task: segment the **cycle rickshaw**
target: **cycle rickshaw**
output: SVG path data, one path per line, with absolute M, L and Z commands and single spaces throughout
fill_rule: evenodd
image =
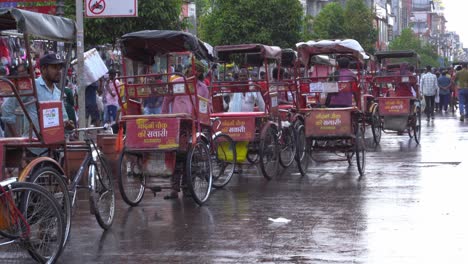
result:
M 396 133 L 401 133 L 405 132 L 419 144 L 421 135 L 421 105 L 418 97 L 419 93 L 419 89 L 416 76 L 409 69 L 409 63 L 415 63 L 411 66 L 418 67 L 419 58 L 416 52 L 410 50 L 404 51 L 382 51 L 376 52 L 375 56 L 380 70 L 373 76 L 373 90 L 378 102 L 378 108 L 381 119 L 383 132 L 388 133 L 392 131 Z
M 354 155 L 360 176 L 364 175 L 366 147 L 365 149 L 365 114 L 362 107 L 361 75 L 359 69 L 355 75 L 341 75 L 339 71 L 332 72 L 329 76 L 322 75 L 314 77 L 308 76 L 309 72 L 305 70 L 304 76 L 298 78 L 298 100 L 303 118 L 295 124 L 297 135 L 297 149 L 296 158 L 301 175 L 306 175 L 309 164 L 315 152 L 333 152 L 342 157 L 335 159 L 319 160 L 322 161 L 332 161 L 347 160 L 350 166 Z M 354 40 L 348 39 L 346 40 L 328 40 L 301 42 L 296 45 L 301 63 L 308 69 L 312 66 L 315 55 L 328 56 L 332 62 L 344 58 L 348 61 L 353 60 L 362 62 L 366 56 L 359 43 Z M 333 98 L 344 93 L 347 95 L 345 103 L 336 103 Z
M 222 109 L 213 109 L 211 116 L 219 122 L 215 129 L 230 136 L 236 143 L 238 161 L 248 160 L 255 164 L 258 158 L 263 176 L 268 180 L 273 178 L 279 173 L 278 166 L 280 159 L 279 131 L 281 131 L 281 123 L 278 114 L 278 90 L 276 85 L 272 85 L 270 63 L 275 63 L 279 68 L 281 57 L 281 48 L 259 44 L 241 44 L 236 45 L 216 46 L 215 50 L 219 61 L 223 66 L 224 71 L 220 80 L 213 81 L 211 87 L 213 98 L 226 95 L 232 97 L 234 101 L 239 99 L 236 105 L 237 109 L 233 109 L 234 104 L 230 104 L 230 108 L 227 113 Z M 249 67 L 263 67 L 265 74 L 264 79 L 254 80 L 248 79 L 240 80 L 228 80 L 227 64 L 236 64 L 242 67 L 241 71 L 248 71 Z M 253 104 L 243 109 L 243 97 L 254 98 L 260 104 L 260 108 L 255 108 Z M 261 109 L 261 102 L 264 102 L 264 109 Z
M 172 189 L 167 180 L 185 169 L 184 175 L 174 183 L 181 187 L 184 192 L 189 192 L 196 203 L 201 205 L 207 201 L 210 195 L 213 179 L 212 165 L 210 149 L 211 137 L 206 137 L 205 132 L 211 128 L 210 114 L 211 104 L 208 93 L 203 95 L 199 88 L 197 77 L 200 73 L 196 66 L 199 60 L 212 61 L 213 56 L 209 46 L 188 32 L 161 30 L 146 30 L 123 35 L 121 39 L 121 46 L 123 54 L 123 66 L 124 74 L 119 78 L 122 82 L 120 89 L 124 89 L 124 96 L 119 98 L 122 111 L 119 134 L 125 126 L 125 135 L 120 161 L 119 188 L 124 201 L 131 206 L 136 206 L 141 202 L 146 187 L 155 194 L 163 189 Z M 180 112 L 142 115 L 140 101 L 151 97 L 159 97 L 166 101 L 177 100 L 185 100 L 185 106 L 188 112 Z M 171 68 L 171 64 L 175 64 L 177 54 L 185 54 L 189 61 L 191 70 L 194 76 L 186 76 L 179 72 L 174 72 Z M 152 67 L 155 63 L 155 59 L 160 62 L 160 69 L 157 73 L 153 73 Z M 175 104 L 171 105 L 175 112 Z
M 71 48 L 71 44 L 75 38 L 75 25 L 72 20 L 64 18 L 36 13 L 18 9 L 0 8 L 0 38 L 7 43 L 12 43 L 18 53 L 24 52 L 23 63 L 17 67 L 26 67 L 22 70 L 6 76 L 0 76 L 0 96 L 17 105 L 24 116 L 29 128 L 21 137 L 14 137 L 0 138 L 0 180 L 10 176 L 17 176 L 19 181 L 29 181 L 41 185 L 54 194 L 61 214 L 50 223 L 50 230 L 39 222 L 42 217 L 27 215 L 35 212 L 24 209 L 29 207 L 28 202 L 34 202 L 36 198 L 27 194 L 20 197 L 13 197 L 25 219 L 33 221 L 28 223 L 31 227 L 35 225 L 37 230 L 29 240 L 35 242 L 29 246 L 28 250 L 37 261 L 44 262 L 54 262 L 60 254 L 67 238 L 70 229 L 69 198 L 66 184 L 67 180 L 64 171 L 58 162 L 49 157 L 23 158 L 28 149 L 35 148 L 45 149 L 50 153 L 56 149 L 61 148 L 65 145 L 62 101 L 55 101 L 39 102 L 34 72 L 31 44 L 35 39 L 45 44 L 44 40 L 64 42 L 66 47 Z M 38 176 L 42 172 L 53 172 L 55 176 L 45 178 Z M 12 184 L 22 186 L 24 191 L 28 183 L 21 183 Z M 6 193 L 10 187 L 6 184 Z M 52 228 L 60 225 L 60 229 Z M 51 210 L 54 210 L 54 206 L 50 205 Z M 37 193 L 44 193 L 40 189 Z M 71 53 L 67 54 L 70 60 Z M 56 239 L 50 239 L 52 235 Z

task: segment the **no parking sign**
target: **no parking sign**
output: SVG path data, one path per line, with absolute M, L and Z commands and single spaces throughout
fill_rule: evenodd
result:
M 138 15 L 137 0 L 85 0 L 85 16 L 89 18 L 120 17 L 137 17 Z

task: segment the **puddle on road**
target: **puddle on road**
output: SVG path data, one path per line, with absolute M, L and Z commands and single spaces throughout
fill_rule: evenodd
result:
M 462 163 L 460 162 L 414 162 L 416 163 L 406 164 L 402 164 L 398 167 L 419 167 L 424 168 L 437 167 L 444 166 L 455 167 Z

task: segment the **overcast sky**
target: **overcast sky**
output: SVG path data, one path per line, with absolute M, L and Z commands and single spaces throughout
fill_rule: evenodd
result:
M 468 0 L 442 0 L 445 8 L 445 16 L 448 21 L 447 24 L 447 29 L 450 31 L 455 31 L 459 34 L 464 47 L 468 47 L 468 23 L 467 19 L 468 15 Z

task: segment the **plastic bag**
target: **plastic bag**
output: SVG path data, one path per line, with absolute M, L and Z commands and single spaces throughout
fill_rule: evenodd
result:
M 425 110 L 426 103 L 424 98 L 423 100 L 422 98 L 421 103 L 421 111 L 424 112 Z

